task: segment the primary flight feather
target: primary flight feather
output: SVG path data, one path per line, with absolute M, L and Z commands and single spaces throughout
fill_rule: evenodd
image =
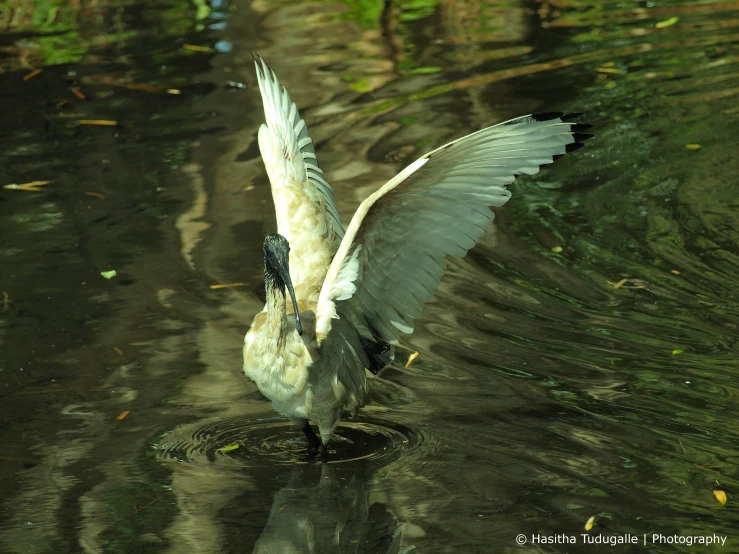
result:
M 309 422 L 317 423 L 323 455 L 343 412 L 357 413 L 367 391 L 366 369 L 377 372 L 393 358 L 393 347 L 401 333 L 411 333 L 426 301 L 430 300 L 445 270 L 448 256 L 462 257 L 474 246 L 494 218 L 490 206 L 500 207 L 511 197 L 507 187 L 521 174 L 532 175 L 562 155 L 578 148 L 590 135 L 581 132 L 591 126 L 577 123 L 580 114 L 546 113 L 523 116 L 487 128 L 444 145 L 418 159 L 361 203 L 345 231 L 333 202 L 333 192 L 317 162 L 315 148 L 296 106 L 262 58 L 254 59 L 267 122 L 259 130 L 259 147 L 269 176 L 277 217 L 277 233 L 267 236 L 264 245 L 265 280 L 267 303 L 244 338 L 244 370 L 277 410 L 303 430 L 314 448 L 320 443 Z

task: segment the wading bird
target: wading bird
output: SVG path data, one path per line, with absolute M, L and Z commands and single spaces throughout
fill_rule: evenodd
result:
M 501 207 L 511 196 L 507 187 L 521 174 L 532 175 L 562 155 L 579 148 L 590 135 L 581 133 L 591 125 L 575 123 L 581 114 L 541 113 L 516 118 L 455 140 L 419 158 L 360 204 L 347 229 L 343 228 L 333 202 L 333 192 L 317 162 L 314 145 L 293 101 L 263 60 L 254 57 L 266 121 L 259 129 L 258 142 L 270 182 L 277 218 L 278 234 L 271 234 L 263 241 L 266 303 L 246 334 L 243 347 L 244 371 L 279 412 L 304 431 L 312 450 L 320 447 L 325 461 L 328 445 L 343 412 L 357 413 L 367 391 L 366 369 L 376 373 L 393 359 L 394 347 L 401 333 L 411 333 L 426 301 L 430 300 L 445 270 L 447 256 L 464 257 L 486 230 L 494 216 L 489 206 Z M 318 424 L 320 442 L 309 422 Z

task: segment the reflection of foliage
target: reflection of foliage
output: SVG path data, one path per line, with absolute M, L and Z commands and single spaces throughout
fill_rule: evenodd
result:
M 108 46 L 125 44 L 138 37 L 139 29 L 131 28 L 126 18 L 126 11 L 115 3 L 102 3 L 94 6 L 86 5 L 72 5 L 66 0 L 27 0 L 11 7 L 0 3 L 0 33 L 24 33 L 24 38 L 16 41 L 15 46 L 1 48 L 13 56 L 0 60 L 0 73 L 31 67 L 38 67 L 83 61 L 94 52 Z M 202 8 L 206 5 L 199 0 L 174 0 L 163 7 L 157 6 L 158 16 L 168 23 L 158 29 L 163 35 L 180 36 L 193 31 L 197 18 L 206 18 L 210 12 Z
M 377 28 L 380 24 L 380 20 L 383 9 L 383 2 L 376 0 L 344 0 L 349 9 L 346 15 L 346 19 L 355 21 L 364 28 Z
M 348 8 L 345 19 L 356 21 L 361 27 L 366 29 L 379 28 L 381 23 L 381 17 L 384 7 L 384 2 L 380 0 L 341 0 Z M 439 3 L 439 0 L 398 0 L 393 3 L 394 9 L 398 10 L 400 21 L 413 21 L 427 17 L 433 13 Z
M 403 21 L 413 21 L 425 18 L 433 14 L 434 11 L 439 3 L 439 0 L 401 0 L 398 4 L 400 11 L 400 19 Z

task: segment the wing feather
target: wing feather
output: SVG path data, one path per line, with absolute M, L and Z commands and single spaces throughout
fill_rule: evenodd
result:
M 382 340 L 395 344 L 400 334 L 413 332 L 413 321 L 421 315 L 424 303 L 431 298 L 445 270 L 447 256 L 462 257 L 476 244 L 494 217 L 491 206 L 502 206 L 511 197 L 507 187 L 520 174 L 534 175 L 544 165 L 581 146 L 583 141 L 591 136 L 582 133 L 588 126 L 575 123 L 580 114 L 547 113 L 524 116 L 484 129 L 443 146 L 427 154 L 406 168 L 360 205 L 349 226 L 329 269 L 321 291 L 317 308 L 317 337 L 320 342 L 331 335 L 332 320 L 342 318 L 352 325 L 363 338 L 369 338 L 368 329 L 374 329 Z M 340 295 L 350 283 L 343 282 L 349 277 L 356 276 L 353 295 Z M 349 263 L 356 265 L 350 273 L 342 270 Z
M 295 104 L 274 73 L 260 57 L 254 56 L 259 87 L 263 102 L 266 124 L 259 129 L 259 147 L 269 176 L 276 209 L 278 232 L 287 238 L 291 246 L 291 274 L 295 288 L 304 282 L 322 282 L 327 268 L 344 234 L 344 230 L 334 203 L 334 195 L 319 166 L 313 142 Z

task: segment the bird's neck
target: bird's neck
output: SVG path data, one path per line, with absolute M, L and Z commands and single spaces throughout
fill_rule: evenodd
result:
M 287 332 L 286 293 L 284 284 L 278 279 L 272 281 L 268 276 L 265 280 L 266 288 L 267 310 L 267 318 L 266 325 L 270 333 L 274 333 L 279 341 L 286 336 Z

